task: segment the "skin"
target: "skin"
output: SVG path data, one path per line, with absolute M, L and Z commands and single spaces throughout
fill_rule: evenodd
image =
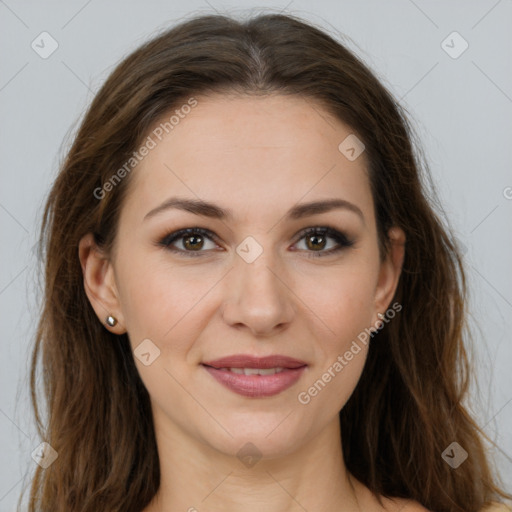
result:
M 145 338 L 159 348 L 160 354 L 148 367 L 135 357 L 136 366 L 150 395 L 161 466 L 161 488 L 144 512 L 211 510 L 280 511 L 426 510 L 412 501 L 384 499 L 383 509 L 369 490 L 349 474 L 343 462 L 338 415 L 356 386 L 364 366 L 368 347 L 360 343 L 361 350 L 306 406 L 298 401 L 298 393 L 305 391 L 350 347 L 357 335 L 377 322 L 377 312 L 383 313 L 389 308 L 399 279 L 404 253 L 405 234 L 397 227 L 388 232 L 393 246 L 383 262 L 379 258 L 376 224 L 364 153 L 350 162 L 337 147 L 353 131 L 309 99 L 276 95 L 260 97 L 214 95 L 198 97 L 198 104 L 133 170 L 128 194 L 122 209 L 114 253 L 108 256 L 95 247 L 90 234 L 81 240 L 79 250 L 86 292 L 101 322 L 111 313 L 119 322 L 109 330 L 117 334 L 127 332 L 134 351 Z M 309 365 L 297 383 L 278 395 L 264 398 L 243 397 L 217 383 L 199 363 L 238 353 L 262 356 L 279 353 L 303 360 Z M 146 214 L 172 196 L 210 201 L 233 211 L 233 219 L 218 220 L 175 209 L 166 210 L 144 220 Z M 331 198 L 343 198 L 360 208 L 362 217 L 347 209 L 337 209 L 296 220 L 285 219 L 286 212 L 295 204 Z M 332 225 L 355 243 L 330 256 L 308 257 L 338 245 L 330 236 L 320 247 L 300 234 L 305 228 Z M 157 245 L 168 233 L 195 226 L 211 230 L 219 239 L 198 241 L 185 237 L 172 243 L 182 256 Z M 256 239 L 264 252 L 249 264 L 235 250 L 248 235 Z M 236 454 L 249 441 L 262 457 L 252 468 L 244 465 Z M 186 242 L 202 251 L 198 257 L 188 256 Z

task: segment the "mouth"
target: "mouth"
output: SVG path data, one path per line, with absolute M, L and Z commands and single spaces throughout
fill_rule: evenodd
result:
M 277 355 L 260 358 L 243 355 L 236 355 L 202 363 L 202 365 L 215 380 L 230 390 L 240 395 L 255 398 L 274 396 L 294 385 L 308 366 L 305 362 L 285 356 Z

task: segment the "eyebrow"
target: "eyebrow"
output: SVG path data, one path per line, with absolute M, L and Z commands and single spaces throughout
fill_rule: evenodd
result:
M 223 208 L 211 202 L 195 199 L 190 199 L 175 197 L 171 197 L 145 215 L 144 220 L 151 218 L 162 212 L 172 208 L 186 211 L 201 216 L 222 220 L 228 220 L 233 219 L 233 212 L 229 209 Z M 336 209 L 344 209 L 355 213 L 364 221 L 364 216 L 360 208 L 354 204 L 346 200 L 337 198 L 322 200 L 299 204 L 292 207 L 286 214 L 287 219 L 295 220 L 312 215 L 324 213 Z

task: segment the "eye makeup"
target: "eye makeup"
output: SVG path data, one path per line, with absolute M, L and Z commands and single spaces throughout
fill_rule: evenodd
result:
M 167 234 L 158 241 L 157 245 L 163 247 L 167 250 L 184 257 L 200 257 L 212 251 L 210 250 L 202 250 L 203 246 L 202 241 L 207 240 L 215 243 L 219 243 L 219 238 L 213 232 L 208 229 L 197 227 L 190 227 L 171 232 Z M 314 227 L 310 227 L 300 232 L 295 243 L 299 242 L 303 239 L 309 239 L 310 243 L 312 239 L 321 240 L 314 243 L 320 244 L 330 239 L 334 240 L 336 246 L 326 250 L 315 251 L 313 250 L 304 250 L 308 257 L 318 258 L 333 255 L 354 245 L 355 241 L 342 232 L 330 226 L 318 226 Z M 185 247 L 182 241 L 194 238 L 200 242 L 195 243 L 202 246 L 197 250 L 188 250 L 185 248 L 177 248 L 174 243 L 179 242 Z

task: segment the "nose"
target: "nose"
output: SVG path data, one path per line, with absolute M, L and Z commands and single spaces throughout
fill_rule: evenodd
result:
M 271 258 L 270 251 L 264 251 L 254 262 L 248 263 L 241 258 L 237 258 L 225 286 L 225 298 L 223 302 L 223 320 L 232 327 L 249 330 L 255 337 L 269 337 L 284 329 L 290 324 L 295 313 L 294 302 L 294 295 L 290 285 L 290 280 L 281 266 Z

